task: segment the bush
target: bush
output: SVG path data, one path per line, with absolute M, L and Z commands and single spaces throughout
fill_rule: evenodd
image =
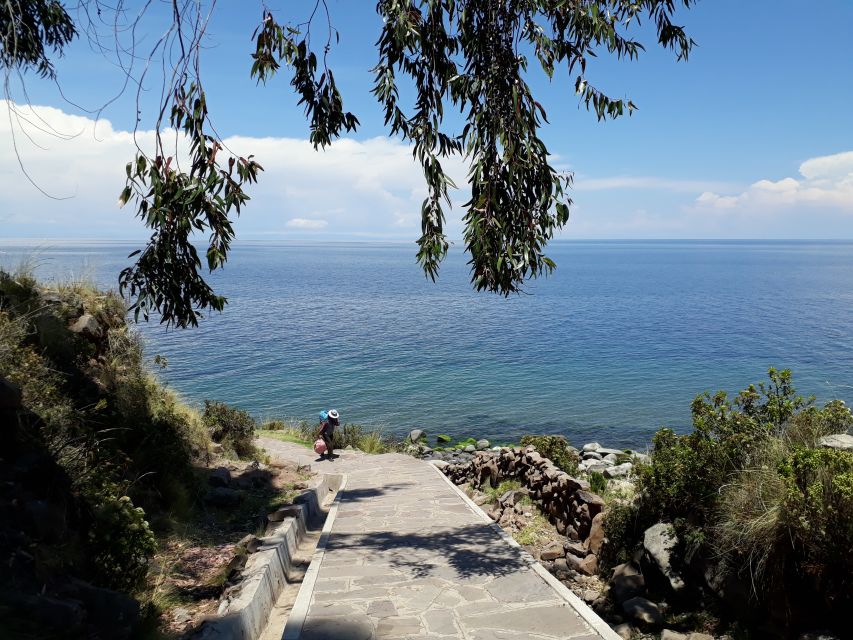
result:
M 723 569 L 752 589 L 758 603 L 771 607 L 786 603 L 786 615 L 812 615 L 819 610 L 826 620 L 842 620 L 853 601 L 853 564 L 849 551 L 853 546 L 853 453 L 817 447 L 821 436 L 847 431 L 853 423 L 853 416 L 843 402 L 833 400 L 820 408 L 795 393 L 790 371 L 769 370 L 770 383 L 750 386 L 730 402 L 724 393 L 698 396 L 693 404 L 693 433 L 680 436 L 665 428 L 656 433 L 650 465 L 639 470 L 640 501 L 634 507 L 658 519 L 672 522 L 682 537 L 686 562 L 696 550 L 723 561 Z M 634 547 L 639 533 L 624 525 L 624 513 L 617 510 L 605 516 L 615 556 Z
M 253 443 L 255 435 L 256 422 L 247 412 L 235 407 L 231 407 L 224 403 L 206 400 L 202 420 L 207 427 L 212 440 L 221 444 L 240 458 L 252 458 L 257 456 L 258 450 Z
M 606 509 L 604 518 L 605 542 L 599 555 L 600 568 L 609 569 L 619 564 L 630 561 L 635 551 L 639 547 L 644 530 L 652 525 L 653 521 L 648 512 L 637 502 L 621 502 L 617 501 L 609 504 Z
M 839 610 L 853 604 L 853 557 L 850 552 L 853 547 L 853 452 L 828 449 L 809 449 L 797 447 L 780 469 L 784 484 L 784 495 L 782 503 L 782 519 L 801 570 L 828 600 L 831 605 Z
M 89 532 L 90 559 L 93 566 L 93 573 L 99 583 L 110 588 L 131 592 L 143 584 L 148 568 L 148 561 L 156 550 L 156 540 L 146 521 L 143 509 L 135 507 L 128 496 L 117 497 L 118 490 L 115 486 L 101 492 L 97 501 L 94 514 L 94 523 Z
M 401 450 L 404 444 L 400 440 L 384 435 L 378 430 L 367 431 L 364 426 L 353 424 L 345 424 L 335 430 L 335 447 L 341 449 L 351 446 L 362 451 L 375 454 Z
M 540 454 L 550 459 L 557 467 L 570 474 L 576 473 L 579 460 L 577 454 L 571 449 L 568 441 L 564 436 L 558 435 L 526 435 L 522 437 L 520 442 L 521 446 L 526 446 L 533 445 Z
M 810 405 L 811 401 L 796 395 L 789 370 L 778 371 L 771 368 L 768 373 L 770 384 L 751 385 L 730 402 L 725 392 L 697 396 L 692 405 L 693 433 L 679 436 L 669 429 L 661 429 L 654 437 L 651 464 L 640 470 L 640 486 L 648 495 L 650 506 L 663 518 L 684 518 L 695 526 L 702 526 L 712 518 L 717 505 L 718 491 L 737 470 L 751 466 L 760 458 L 769 438 L 781 436 L 785 427 L 800 410 Z
M 591 491 L 597 494 L 602 494 L 605 492 L 607 485 L 607 481 L 602 473 L 593 471 L 590 475 L 589 479 Z

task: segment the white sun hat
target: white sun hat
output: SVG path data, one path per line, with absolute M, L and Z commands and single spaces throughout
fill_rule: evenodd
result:
M 339 413 L 334 409 L 330 409 L 328 412 L 328 417 L 334 419 L 338 419 L 339 417 Z

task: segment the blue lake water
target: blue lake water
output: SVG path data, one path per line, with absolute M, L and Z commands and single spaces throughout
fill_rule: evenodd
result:
M 511 440 L 527 432 L 562 433 L 577 444 L 595 439 L 612 446 L 645 446 L 660 425 L 689 429 L 691 399 L 699 392 L 723 389 L 733 392 L 765 377 L 768 366 L 793 368 L 798 391 L 823 399 L 853 399 L 853 243 L 648 241 L 642 242 L 554 242 L 549 249 L 559 268 L 552 276 L 532 283 L 525 295 L 505 298 L 473 291 L 462 251 L 451 252 L 436 284 L 426 280 L 415 262 L 413 244 L 238 245 L 225 270 L 212 276 L 215 287 L 231 301 L 224 312 L 205 319 L 197 329 L 167 331 L 157 324 L 141 324 L 149 358 L 162 353 L 169 361 L 161 376 L 193 403 L 209 397 L 235 404 L 260 417 L 313 417 L 320 409 L 335 406 L 345 420 L 403 433 L 416 425 L 434 433 Z M 28 255 L 44 278 L 87 277 L 104 286 L 114 286 L 131 246 L 43 243 L 37 246 L 0 246 L 0 266 L 11 267 Z

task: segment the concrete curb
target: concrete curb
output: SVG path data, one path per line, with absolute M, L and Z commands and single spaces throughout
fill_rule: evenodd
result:
M 337 489 L 337 493 L 333 502 L 329 509 L 320 538 L 285 626 L 282 636 L 282 640 L 298 640 L 301 636 L 310 606 L 317 577 L 325 554 L 325 550 L 334 524 L 338 509 L 347 481 L 347 476 L 343 475 L 342 479 Z
M 292 558 L 309 525 L 326 516 L 322 506 L 330 493 L 339 491 L 347 479 L 342 475 L 324 475 L 316 486 L 303 492 L 293 502 L 299 509 L 297 517 L 286 518 L 261 539 L 262 545 L 256 553 L 250 555 L 242 572 L 243 578 L 236 593 L 220 605 L 219 616 L 207 620 L 193 636 L 194 640 L 257 640 L 265 628 L 270 613 L 286 583 L 291 579 L 294 568 Z
M 446 476 L 438 466 L 429 461 L 429 464 L 441 477 L 463 500 L 470 509 L 496 532 L 507 544 L 520 550 L 523 561 L 563 598 L 599 636 L 605 640 L 622 640 L 620 636 L 582 600 L 558 580 L 527 552 Z

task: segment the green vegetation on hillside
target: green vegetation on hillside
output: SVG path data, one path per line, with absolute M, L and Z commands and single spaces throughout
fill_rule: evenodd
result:
M 629 505 L 612 505 L 607 516 L 609 562 L 626 561 L 640 542 L 644 529 L 657 520 L 673 522 L 678 533 L 685 570 L 709 571 L 742 585 L 758 605 L 776 617 L 792 618 L 821 612 L 838 622 L 853 602 L 853 452 L 819 446 L 820 437 L 845 432 L 853 426 L 853 416 L 843 402 L 833 400 L 821 407 L 795 393 L 790 371 L 769 370 L 769 382 L 749 386 L 732 400 L 723 392 L 698 396 L 692 404 L 693 432 L 682 436 L 663 428 L 656 434 L 650 464 L 640 469 L 638 499 Z
M 11 274 L 0 271 L 0 381 L 4 393 L 0 413 L 5 430 L 0 465 L 0 504 L 8 505 L 0 522 L 0 553 L 17 561 L 0 565 L 0 616 L 3 628 L 27 637 L 52 637 L 42 626 L 51 594 L 80 593 L 80 582 L 146 599 L 151 558 L 158 552 L 158 539 L 186 529 L 188 522 L 195 521 L 206 488 L 206 469 L 217 441 L 226 455 L 256 458 L 253 425 L 241 411 L 210 402 L 202 416 L 159 383 L 145 366 L 140 338 L 125 322 L 125 302 L 112 293 L 104 293 L 83 282 L 44 288 L 26 272 Z M 131 611 L 136 605 L 118 592 L 113 596 Z M 66 629 L 63 637 L 72 637 L 77 631 Z

